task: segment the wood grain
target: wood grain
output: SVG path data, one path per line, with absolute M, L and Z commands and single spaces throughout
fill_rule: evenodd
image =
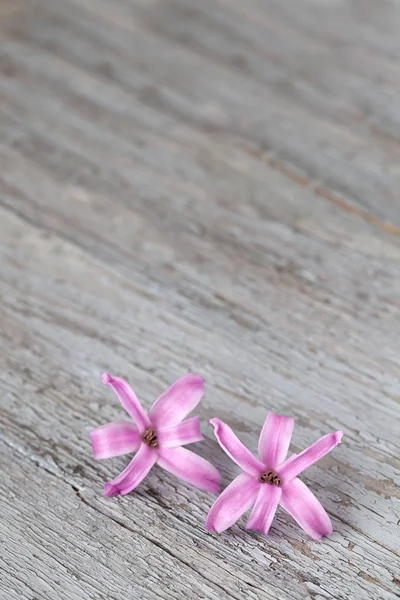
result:
M 399 131 L 397 99 L 400 86 L 399 4 L 393 0 L 376 4 L 370 0 L 278 1 L 194 0 L 22 0 L 0 3 L 0 307 L 2 439 L 0 597 L 9 600 L 160 598 L 249 599 L 390 599 L 399 597 L 400 520 L 399 401 L 400 272 Z M 329 430 L 344 429 L 343 444 L 303 477 L 333 517 L 334 535 L 318 544 L 307 538 L 285 512 L 279 511 L 268 539 L 245 529 L 243 520 L 220 537 L 206 533 L 203 523 L 213 498 L 155 469 L 129 497 L 105 499 L 101 485 L 126 465 L 124 458 L 97 463 L 93 459 L 86 431 L 104 422 L 123 418 L 123 410 L 98 378 L 103 369 L 128 378 L 146 407 L 172 381 L 187 371 L 199 371 L 207 379 L 207 393 L 200 409 L 206 441 L 195 449 L 221 469 L 225 486 L 238 472 L 216 444 L 206 420 L 216 415 L 227 421 L 253 451 L 267 409 L 296 417 L 293 451 L 299 451 Z

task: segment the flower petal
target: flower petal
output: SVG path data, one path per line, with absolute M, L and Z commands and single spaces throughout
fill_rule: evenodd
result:
M 164 448 L 169 448 L 179 446 L 196 442 L 204 439 L 204 438 L 200 430 L 200 419 L 197 415 L 167 428 L 159 428 L 157 431 L 157 436 L 160 446 Z
M 289 448 L 294 426 L 294 419 L 287 417 L 278 415 L 270 412 L 267 416 L 259 438 L 258 451 L 260 458 L 267 468 L 274 469 L 285 460 Z
M 311 446 L 300 453 L 295 458 L 291 458 L 279 467 L 279 476 L 284 484 L 292 480 L 299 474 L 329 453 L 334 447 L 340 443 L 343 435 L 343 431 L 339 431 L 325 435 Z
M 259 488 L 262 484 L 253 477 L 245 473 L 242 473 L 232 481 L 230 485 L 226 488 L 213 504 L 208 514 L 205 525 L 208 530 L 220 533 L 234 524 L 245 512 L 251 508 L 256 499 Z
M 128 383 L 121 378 L 112 376 L 108 373 L 103 373 L 101 377 L 104 384 L 107 385 L 113 389 L 117 395 L 122 405 L 135 422 L 140 433 L 143 433 L 150 424 L 150 421 L 146 413 L 140 403 L 136 395 Z
M 209 421 L 214 427 L 214 432 L 217 438 L 219 444 L 229 457 L 235 462 L 247 473 L 253 476 L 258 477 L 265 469 L 264 465 L 257 459 L 253 455 L 242 443 L 237 437 L 229 426 L 216 418 L 214 418 Z
M 326 536 L 331 534 L 333 530 L 331 520 L 319 501 L 304 483 L 296 477 L 282 488 L 281 505 L 297 522 L 304 530 L 309 535 L 314 539 L 319 540 L 322 536 Z
M 204 394 L 204 380 L 200 375 L 194 374 L 187 374 L 179 379 L 166 390 L 163 393 L 155 402 L 149 411 L 149 417 L 154 424 L 163 427 L 167 427 L 176 424 L 186 417 L 198 404 Z
M 282 488 L 265 483 L 260 486 L 256 501 L 245 528 L 259 531 L 267 535 L 276 512 L 282 493 Z
M 105 496 L 114 496 L 119 494 L 124 495 L 128 493 L 138 486 L 148 473 L 157 460 L 157 452 L 146 444 L 142 443 L 137 453 L 122 473 L 113 480 L 105 484 L 104 489 Z
M 285 466 L 286 466 L 292 462 L 297 456 L 297 455 L 298 454 L 294 453 L 284 462 Z
M 139 447 L 141 442 L 141 438 L 136 426 L 132 422 L 119 421 L 107 423 L 89 432 L 92 444 L 94 454 L 96 459 L 104 459 L 126 454 L 136 451 Z
M 181 479 L 195 486 L 200 489 L 216 493 L 219 491 L 220 479 L 220 473 L 211 463 L 194 453 L 182 447 L 168 448 L 159 450 L 158 465 L 170 472 Z

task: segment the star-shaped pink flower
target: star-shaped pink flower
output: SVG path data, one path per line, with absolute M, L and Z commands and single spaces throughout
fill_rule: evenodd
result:
M 105 484 L 104 495 L 111 496 L 127 494 L 139 485 L 155 463 L 180 478 L 203 490 L 214 492 L 219 492 L 220 475 L 218 470 L 202 457 L 181 446 L 202 440 L 199 417 L 185 418 L 199 403 L 204 393 L 204 379 L 196 374 L 188 374 L 179 379 L 158 398 L 146 414 L 134 392 L 127 382 L 104 372 L 102 379 L 103 383 L 109 386 L 115 391 L 123 406 L 134 422 L 121 421 L 108 423 L 89 432 L 95 457 L 100 460 L 137 451 L 134 457 L 121 474 L 111 481 Z
M 220 533 L 232 525 L 247 511 L 252 508 L 246 527 L 263 533 L 267 535 L 279 503 L 313 539 L 318 539 L 332 533 L 332 524 L 328 515 L 320 503 L 310 490 L 297 476 L 332 450 L 341 440 L 343 432 L 339 431 L 326 435 L 304 451 L 285 460 L 289 447 L 294 426 L 294 419 L 269 413 L 266 419 L 259 439 L 258 450 L 260 460 L 256 458 L 239 440 L 228 425 L 217 419 L 211 419 L 218 442 L 228 456 L 245 471 L 237 477 L 232 482 L 217 499 L 211 508 L 207 517 L 206 526 L 208 530 Z

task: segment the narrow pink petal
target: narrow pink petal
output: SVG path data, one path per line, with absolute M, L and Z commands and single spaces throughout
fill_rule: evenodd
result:
M 116 422 L 111 422 L 101 426 L 89 432 L 92 444 L 94 454 L 96 459 L 104 459 L 126 454 L 137 450 L 141 442 L 141 438 L 136 426 L 131 422 L 120 421 Z
M 154 424 L 161 427 L 167 427 L 176 424 L 186 417 L 198 404 L 204 394 L 204 380 L 200 375 L 194 374 L 188 374 L 178 380 L 166 390 L 163 393 L 155 402 L 149 411 L 149 417 Z
M 216 418 L 214 418 L 209 421 L 214 427 L 214 432 L 217 438 L 218 443 L 230 458 L 235 462 L 247 473 L 253 476 L 258 477 L 265 469 L 264 465 L 257 459 L 253 455 L 242 443 L 237 437 L 229 426 Z
M 105 496 L 114 496 L 119 494 L 123 495 L 127 494 L 140 484 L 157 460 L 158 455 L 156 450 L 143 443 L 140 447 L 137 453 L 122 473 L 113 480 L 105 484 L 104 489 Z
M 182 447 L 168 448 L 159 450 L 158 465 L 170 472 L 179 478 L 203 490 L 218 493 L 220 484 L 220 473 L 213 465 L 203 458 L 192 452 Z
M 267 535 L 274 517 L 282 494 L 282 489 L 277 486 L 265 483 L 260 486 L 256 501 L 245 528 L 259 531 Z
M 286 466 L 292 462 L 297 456 L 298 455 L 294 453 L 284 462 L 285 466 Z
M 256 499 L 260 486 L 265 485 L 260 483 L 257 479 L 245 473 L 243 473 L 235 478 L 232 482 L 222 493 L 213 504 L 208 514 L 205 525 L 208 530 L 220 533 L 231 526 L 248 510 L 252 507 Z
M 128 383 L 121 378 L 112 376 L 108 373 L 103 373 L 101 377 L 104 384 L 107 385 L 113 389 L 117 395 L 122 405 L 135 422 L 140 433 L 143 433 L 150 424 L 149 418 L 140 403 L 136 395 Z
M 281 505 L 297 522 L 304 530 L 309 535 L 314 539 L 319 540 L 323 536 L 331 535 L 333 529 L 330 518 L 321 504 L 305 484 L 300 480 L 295 478 L 282 488 Z
M 294 419 L 287 417 L 278 415 L 271 412 L 267 415 L 259 440 L 258 451 L 260 458 L 267 468 L 274 469 L 285 460 L 289 448 L 294 426 Z
M 283 483 L 287 483 L 293 479 L 299 474 L 329 453 L 334 447 L 340 443 L 343 435 L 343 431 L 338 431 L 326 435 L 316 442 L 311 446 L 303 451 L 294 458 L 287 461 L 279 467 L 279 474 Z
M 200 419 L 197 415 L 167 428 L 158 428 L 157 433 L 158 441 L 161 447 L 168 448 L 179 446 L 196 442 L 204 439 L 204 438 L 200 430 Z

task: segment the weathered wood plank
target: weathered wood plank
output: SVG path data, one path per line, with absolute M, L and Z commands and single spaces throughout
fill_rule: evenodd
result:
M 2 473 L 1 492 L 13 501 L 2 502 L 3 546 L 0 569 L 12 579 L 1 583 L 5 598 L 13 597 L 17 582 L 20 600 L 67 598 L 73 600 L 99 599 L 112 600 L 123 597 L 165 599 L 185 597 L 187 590 L 187 580 L 191 581 L 190 597 L 216 599 L 229 597 L 220 587 L 203 579 L 197 585 L 191 567 L 175 557 L 173 549 L 163 548 L 154 542 L 144 528 L 131 529 L 126 525 L 111 518 L 105 519 L 103 514 L 86 503 L 80 493 L 66 482 L 34 464 L 28 455 L 19 454 L 2 444 L 1 455 Z M 138 572 L 146 572 L 147 578 L 138 577 Z
M 399 417 L 400 212 L 397 198 L 399 149 L 396 112 L 390 103 L 399 83 L 397 3 L 387 1 L 378 16 L 371 2 L 302 2 L 290 8 L 275 1 L 223 2 L 100 0 L 35 1 L 3 5 L 0 93 L 0 292 L 1 396 L 5 399 L 4 418 L 3 539 L 7 540 L 0 591 L 7 598 L 54 598 L 62 590 L 62 598 L 184 597 L 189 587 L 195 598 L 369 598 L 395 598 L 399 593 L 399 445 L 395 424 Z M 125 459 L 94 463 L 86 434 L 90 427 L 123 416 L 116 400 L 98 381 L 103 368 L 127 377 L 147 405 L 172 380 L 190 369 L 203 373 L 209 388 L 200 411 L 207 440 L 197 450 L 220 467 L 226 485 L 236 471 L 217 446 L 205 421 L 216 414 L 230 423 L 252 449 L 267 409 L 296 416 L 295 451 L 333 428 L 345 429 L 344 444 L 304 477 L 332 515 L 336 533 L 319 545 L 309 540 L 282 511 L 268 539 L 246 531 L 241 523 L 219 538 L 206 533 L 202 524 L 213 498 L 155 470 L 132 496 L 112 500 L 101 497 L 102 483 L 126 463 Z
M 338 56 L 335 70 L 331 68 L 332 48 L 328 45 L 322 53 L 317 46 L 318 55 L 298 52 L 293 37 L 293 27 L 288 27 L 283 37 L 284 19 L 276 34 L 283 38 L 277 47 L 276 39 L 265 33 L 266 19 L 249 9 L 250 24 L 246 24 L 234 10 L 232 14 L 212 3 L 205 3 L 201 8 L 189 6 L 187 2 L 161 2 L 155 7 L 133 11 L 132 2 L 103 3 L 98 0 L 87 0 L 72 9 L 68 3 L 59 4 L 53 12 L 46 6 L 15 27 L 20 41 L 5 44 L 7 57 L 19 45 L 26 61 L 35 64 L 35 77 L 38 70 L 54 73 L 49 65 L 57 56 L 95 74 L 96 78 L 105 79 L 126 89 L 143 103 L 191 124 L 230 138 L 235 143 L 246 143 L 255 149 L 271 153 L 300 169 L 309 180 L 324 184 L 384 219 L 393 211 L 393 221 L 400 224 L 397 199 L 399 146 L 388 133 L 396 131 L 396 115 L 379 117 L 380 106 L 389 105 L 398 87 L 400 76 L 396 69 L 378 58 L 375 76 L 369 55 L 358 57 L 357 51 L 347 48 L 347 52 L 369 68 L 370 80 L 359 79 L 361 69 L 357 61 L 349 76 L 341 63 L 353 64 L 343 53 Z M 263 73 L 270 73 L 263 56 L 264 48 L 269 48 L 269 56 L 289 54 L 304 62 L 288 73 L 285 62 L 278 70 L 284 85 L 277 85 L 268 80 L 263 84 Z M 234 65 L 238 55 L 218 57 L 226 45 L 236 49 L 238 28 L 242 42 L 258 58 L 252 75 Z M 385 95 L 373 99 L 372 95 L 381 93 L 375 84 L 378 74 L 389 88 Z M 297 43 L 302 49 L 311 43 L 309 33 L 297 32 Z M 288 82 L 295 80 L 302 84 L 304 78 L 306 88 L 304 99 Z M 209 50 L 204 57 L 195 42 L 200 38 Z M 58 76 L 65 79 L 68 71 L 56 69 Z M 329 108 L 333 94 L 339 95 L 333 107 Z M 313 77 L 308 75 L 316 61 L 317 69 Z M 36 54 L 24 52 L 32 43 Z M 323 95 L 313 83 L 314 79 L 323 87 Z M 362 106 L 369 96 L 372 106 Z M 331 80 L 330 88 L 320 77 Z M 341 112 L 348 116 L 341 122 Z M 381 120 L 384 130 L 378 129 Z M 259 16 L 258 26 L 253 24 Z M 214 41 L 210 49 L 210 36 Z M 334 77 L 341 77 L 340 84 Z
M 365 422 L 360 432 L 359 416 L 347 408 L 348 368 L 336 376 L 338 388 L 321 408 L 319 395 L 307 388 L 304 381 L 294 381 L 278 372 L 261 371 L 247 324 L 242 322 L 229 324 L 230 317 L 208 309 L 210 331 L 201 333 L 198 325 L 192 326 L 177 298 L 175 306 L 159 292 L 156 304 L 152 292 L 105 269 L 73 247 L 53 237 L 45 236 L 4 213 L 1 222 L 6 224 L 2 239 L 11 253 L 6 265 L 7 302 L 3 305 L 2 323 L 7 325 L 2 344 L 15 340 L 12 356 L 5 357 L 3 389 L 8 392 L 7 440 L 13 445 L 21 446 L 20 437 L 24 431 L 23 448 L 46 467 L 80 488 L 87 501 L 120 515 L 121 503 L 124 517 L 150 531 L 155 538 L 179 549 L 179 556 L 187 561 L 193 539 L 198 539 L 203 575 L 210 571 L 210 559 L 222 569 L 235 568 L 238 578 L 224 584 L 233 597 L 243 589 L 264 588 L 265 565 L 278 563 L 277 582 L 283 577 L 285 589 L 295 580 L 291 595 L 308 593 L 313 564 L 317 556 L 319 572 L 330 573 L 330 589 L 340 597 L 344 577 L 361 577 L 359 594 L 371 593 L 370 585 L 358 573 L 380 572 L 378 597 L 390 593 L 399 548 L 396 532 L 396 485 L 396 451 L 392 440 L 385 440 L 395 414 L 390 412 L 390 401 L 371 411 L 370 427 Z M 266 548 L 261 537 L 238 533 L 218 539 L 204 534 L 201 524 L 210 501 L 204 495 L 155 474 L 134 497 L 115 502 L 102 499 L 100 482 L 113 473 L 110 464 L 97 464 L 91 459 L 85 432 L 93 424 L 117 418 L 121 411 L 96 384 L 95 372 L 107 366 L 123 374 L 131 374 L 146 396 L 152 397 L 168 382 L 167 373 L 177 373 L 194 368 L 206 373 L 214 390 L 205 400 L 202 414 L 206 417 L 218 412 L 238 429 L 245 442 L 254 447 L 257 421 L 266 411 L 265 388 L 275 409 L 295 413 L 300 426 L 295 439 L 297 450 L 322 432 L 322 428 L 345 426 L 352 454 L 340 448 L 336 457 L 325 461 L 330 470 L 313 469 L 312 486 L 323 498 L 334 519 L 337 531 L 333 539 L 319 546 L 306 541 L 290 520 L 281 515 Z M 233 469 L 211 442 L 204 451 L 221 468 L 227 481 Z M 265 347 L 266 362 L 277 365 L 283 341 L 271 331 L 271 348 Z M 287 350 L 292 359 L 290 367 L 295 373 L 300 356 L 290 346 Z M 241 335 L 241 349 L 235 357 L 228 349 L 227 344 L 237 347 Z M 355 559 L 352 543 L 363 550 L 362 558 Z M 177 540 L 176 520 L 183 520 L 183 509 L 186 516 Z M 163 524 L 161 531 L 154 524 L 154 509 Z M 342 568 L 343 557 L 347 554 L 353 567 Z M 245 558 L 244 552 L 253 552 L 257 565 Z M 306 380 L 313 380 L 314 367 L 308 366 Z M 263 597 L 269 597 L 267 591 L 275 579 L 269 578 Z M 28 271 L 23 280 L 18 276 L 22 265 Z M 222 356 L 211 354 L 212 347 L 220 347 Z M 19 372 L 17 365 L 30 365 L 24 373 Z M 17 251 L 22 234 L 25 249 Z M 216 571 L 214 581 L 221 582 L 221 572 Z M 306 357 L 312 364 L 316 358 L 313 352 Z M 24 296 L 36 299 L 34 303 L 23 300 Z M 124 315 L 121 321 L 115 321 L 115 314 Z M 140 350 L 132 341 L 140 338 Z M 297 552 L 302 552 L 299 566 L 296 558 Z M 338 396 L 339 383 L 343 386 L 342 395 Z M 63 275 L 59 273 L 60 259 L 63 265 Z M 357 382 L 351 384 L 356 391 Z

